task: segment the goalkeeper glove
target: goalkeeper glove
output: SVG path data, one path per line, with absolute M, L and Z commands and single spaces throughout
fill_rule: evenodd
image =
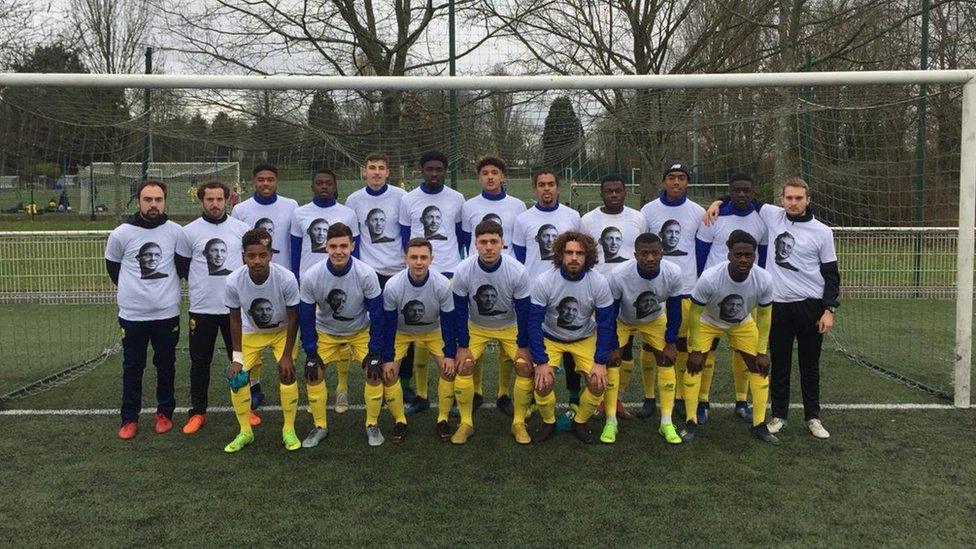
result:
M 380 381 L 383 376 L 383 363 L 378 353 L 371 352 L 366 355 L 362 363 L 362 366 L 366 374 L 367 379 L 371 381 Z
M 306 352 L 305 370 L 305 374 L 307 382 L 313 382 L 318 381 L 319 375 L 319 368 L 324 368 L 324 364 L 316 351 L 310 353 Z
M 225 377 L 227 380 L 228 384 L 233 391 L 235 391 L 249 384 L 249 373 L 243 369 L 239 370 L 237 374 L 232 377 L 229 375 L 234 364 L 230 363 L 225 370 Z

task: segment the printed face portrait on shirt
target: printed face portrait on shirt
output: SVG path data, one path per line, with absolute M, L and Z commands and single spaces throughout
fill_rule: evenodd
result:
M 383 235 L 386 227 L 387 219 L 385 211 L 379 208 L 374 208 L 367 213 L 365 225 L 370 238 L 371 243 L 380 243 L 391 242 L 395 239 Z
M 328 294 L 326 300 L 332 312 L 333 319 L 342 320 L 351 320 L 350 316 L 349 318 L 341 315 L 348 298 L 346 292 L 340 289 L 333 289 Z
M 645 291 L 638 295 L 633 305 L 635 309 L 637 318 L 644 318 L 660 310 L 660 308 L 655 293 L 652 291 Z
M 318 218 L 313 220 L 306 231 L 309 237 L 311 246 L 311 251 L 314 253 L 326 253 L 325 243 L 326 243 L 329 224 L 324 218 Z
M 225 276 L 232 272 L 224 267 L 228 254 L 227 244 L 219 238 L 215 238 L 208 241 L 205 245 L 204 252 L 204 256 L 207 262 L 208 272 L 210 276 Z
M 555 226 L 551 224 L 545 224 L 540 227 L 535 238 L 538 245 L 541 259 L 546 260 L 551 260 L 553 257 L 552 247 L 555 240 L 558 235 L 558 232 Z
M 617 227 L 607 227 L 601 234 L 599 242 L 603 250 L 604 256 L 604 261 L 608 263 L 617 263 L 626 261 L 626 258 L 619 256 L 620 249 L 623 242 L 622 232 Z
M 446 236 L 439 234 L 442 223 L 442 215 L 441 210 L 437 207 L 432 205 L 427 207 L 422 211 L 421 222 L 424 228 L 426 238 L 434 240 L 447 240 Z
M 574 297 L 569 296 L 561 300 L 557 306 L 557 326 L 570 330 L 575 330 L 582 327 L 582 322 L 580 316 L 580 305 L 578 300 Z
M 273 305 L 268 299 L 262 298 L 258 298 L 252 301 L 248 311 L 252 319 L 258 328 L 270 328 L 276 326 L 281 323 L 276 323 L 272 324 L 274 313 Z
M 795 247 L 795 238 L 788 232 L 784 232 L 777 236 L 774 241 L 774 260 L 777 265 L 792 271 L 800 270 L 788 261 Z
M 422 321 L 425 311 L 425 306 L 420 300 L 411 300 L 405 304 L 402 310 L 404 321 L 406 325 L 426 325 L 431 323 Z
M 505 311 L 495 309 L 498 301 L 498 292 L 493 286 L 486 284 L 479 287 L 475 293 L 474 298 L 479 314 L 483 316 L 494 316 L 507 313 Z
M 666 221 L 662 226 L 659 235 L 662 241 L 664 251 L 664 255 L 669 256 L 686 255 L 688 253 L 677 249 L 681 236 L 681 224 L 676 220 L 672 219 Z
M 743 296 L 736 294 L 730 294 L 723 299 L 719 304 L 719 315 L 721 320 L 728 322 L 739 322 L 745 318 L 745 302 Z
M 161 247 L 157 243 L 151 242 L 147 242 L 140 247 L 137 256 L 137 260 L 139 264 L 141 276 L 142 279 L 153 279 L 164 278 L 169 275 L 158 271 L 162 257 Z

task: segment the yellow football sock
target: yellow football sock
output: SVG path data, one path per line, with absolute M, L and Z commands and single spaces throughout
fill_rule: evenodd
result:
M 686 418 L 689 421 L 696 421 L 697 415 L 697 411 L 698 397 L 702 376 L 701 374 L 693 374 L 686 371 L 683 377 L 683 381 L 682 385 Z
M 534 382 L 532 378 L 516 376 L 513 394 L 513 405 L 514 411 L 513 424 L 525 423 L 527 412 L 532 402 L 533 396 Z
M 297 382 L 293 382 L 292 384 L 288 385 L 281 383 L 279 385 L 279 390 L 280 400 L 284 418 L 283 425 L 283 430 L 294 430 L 299 398 L 299 391 Z M 324 389 L 324 382 L 320 384 Z
M 383 394 L 387 407 L 394 419 L 398 423 L 406 423 L 406 418 L 405 414 L 402 387 L 398 380 L 397 382 L 390 386 L 383 386 Z
M 469 425 L 473 425 L 473 400 L 475 392 L 475 382 L 472 375 L 457 375 L 454 381 L 454 389 L 453 394 L 457 404 L 460 416 L 460 422 Z
M 619 392 L 621 393 L 625 392 L 632 377 L 633 370 L 635 365 L 634 361 L 623 360 L 619 366 L 620 372 L 620 377 Z
M 676 393 L 676 399 L 684 400 L 684 376 L 687 366 L 688 353 L 679 351 L 677 355 L 675 364 L 676 384 L 678 390 Z
M 348 392 L 348 374 L 350 366 L 351 352 L 345 351 L 340 353 L 340 357 L 337 364 L 337 383 L 336 392 Z
M 655 395 L 656 359 L 653 353 L 642 348 L 640 352 L 640 356 L 642 379 L 644 391 L 644 398 L 649 399 L 653 399 Z
M 616 423 L 617 405 L 619 395 L 621 380 L 621 367 L 607 368 L 607 381 L 605 390 L 602 399 L 604 406 L 604 411 L 607 421 L 612 423 Z
M 544 423 L 552 424 L 556 422 L 555 415 L 555 406 L 556 400 L 555 391 L 551 391 L 545 396 L 541 395 L 538 391 L 534 391 L 534 397 L 538 412 Z
M 448 421 L 450 410 L 454 402 L 454 382 L 439 376 L 438 379 L 438 422 L 443 421 Z
M 701 373 L 701 384 L 698 399 L 701 402 L 708 402 L 710 389 L 714 372 L 715 358 L 716 352 L 712 352 L 707 355 L 703 369 Z
M 384 397 L 384 390 L 382 384 L 371 385 L 367 383 L 364 388 L 364 396 L 366 411 L 366 415 L 365 422 L 366 426 L 378 425 L 379 417 Z
M 512 384 L 514 373 L 514 364 L 511 358 L 503 352 L 503 350 L 499 345 L 498 354 L 498 366 L 499 370 L 498 377 L 498 386 L 496 396 L 499 397 L 509 394 L 509 388 Z
M 313 385 L 307 385 L 306 388 L 309 410 L 313 417 L 313 422 L 316 427 L 323 428 L 327 428 L 327 413 L 326 409 L 328 393 L 326 384 L 323 379 L 320 383 Z
M 428 364 L 429 354 L 426 348 L 421 348 L 419 345 L 415 347 L 413 376 L 415 385 L 415 392 L 418 397 L 428 399 Z
M 230 395 L 233 408 L 242 434 L 254 434 L 249 421 L 251 400 L 250 391 L 249 387 L 243 387 L 235 391 L 232 389 Z
M 738 352 L 732 350 L 732 370 L 734 382 L 735 394 L 735 401 L 740 402 L 747 401 L 747 396 L 749 384 L 748 371 L 744 361 Z
M 673 412 L 676 388 L 676 376 L 674 367 L 657 367 L 657 377 L 659 396 L 659 400 L 661 408 L 661 414 L 664 416 L 671 416 Z
M 765 422 L 766 408 L 769 391 L 769 377 L 763 378 L 761 374 L 748 372 L 749 387 L 752 393 L 753 417 L 753 426 L 757 426 Z
M 483 376 L 484 372 L 483 368 L 483 364 L 485 357 L 483 354 L 477 361 L 475 361 L 472 375 L 473 381 L 473 393 L 483 394 Z
M 579 423 L 585 423 L 594 413 L 603 397 L 603 395 L 597 396 L 590 392 L 588 387 L 583 390 L 580 399 L 580 405 L 578 410 L 574 417 L 574 422 Z

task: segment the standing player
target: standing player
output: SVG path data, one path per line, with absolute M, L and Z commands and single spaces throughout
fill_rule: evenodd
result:
M 313 176 L 311 187 L 313 196 L 311 202 L 293 210 L 290 225 L 291 268 L 300 282 L 305 272 L 313 266 L 325 260 L 327 256 L 326 243 L 326 235 L 331 224 L 342 223 L 352 228 L 354 241 L 358 242 L 359 234 L 357 217 L 353 210 L 337 202 L 337 179 L 335 173 L 328 169 L 319 169 Z M 345 413 L 348 409 L 348 383 L 349 353 L 345 352 L 334 357 L 338 361 L 335 406 L 336 413 Z
M 554 243 L 554 268 L 545 272 L 533 283 L 531 294 L 531 310 L 528 331 L 534 369 L 535 400 L 543 422 L 533 434 L 533 442 L 542 442 L 551 436 L 555 429 L 555 396 L 553 392 L 553 372 L 551 358 L 568 354 L 573 356 L 576 369 L 585 375 L 587 386 L 581 394 L 579 410 L 572 419 L 572 432 L 584 443 L 593 443 L 594 439 L 586 424 L 598 406 L 609 383 L 606 362 L 615 346 L 613 298 L 606 277 L 592 270 L 597 261 L 596 244 L 590 236 L 574 231 L 569 231 L 559 236 Z
M 177 254 L 191 258 L 188 280 L 190 305 L 189 309 L 190 389 L 192 407 L 189 412 L 189 419 L 182 429 L 185 434 L 195 434 L 207 421 L 208 397 L 211 367 L 218 330 L 223 339 L 227 359 L 231 358 L 232 345 L 228 310 L 224 303 L 226 277 L 234 270 L 242 266 L 241 239 L 250 227 L 243 222 L 228 216 L 225 210 L 226 201 L 230 195 L 230 188 L 217 181 L 209 181 L 200 186 L 196 192 L 203 209 L 201 216 L 184 227 L 182 238 L 177 247 Z
M 684 380 L 685 404 L 687 421 L 681 436 L 684 443 L 693 440 L 697 431 L 696 405 L 703 369 L 714 339 L 724 334 L 728 335 L 730 347 L 743 358 L 749 372 L 748 377 L 753 403 L 752 435 L 765 442 L 775 444 L 781 443 L 768 429 L 765 423 L 766 406 L 769 392 L 769 360 L 767 353 L 773 292 L 771 276 L 764 269 L 754 266 L 757 247 L 756 239 L 744 231 L 735 229 L 727 240 L 728 260 L 705 270 L 694 286 L 688 320 L 690 353 Z M 757 309 L 756 320 L 749 312 Z
M 414 344 L 419 351 L 423 349 L 433 356 L 440 372 L 438 391 L 439 405 L 436 432 L 443 442 L 450 440 L 452 434 L 448 422 L 449 412 L 454 400 L 454 391 L 456 342 L 454 306 L 449 279 L 431 268 L 433 248 L 430 242 L 422 238 L 408 240 L 405 260 L 407 268 L 390 279 L 383 293 L 384 315 L 382 360 L 384 383 L 390 385 L 398 381 L 398 369 L 409 345 Z M 397 418 L 392 439 L 395 443 L 403 442 L 407 433 L 406 419 Z
M 507 167 L 503 159 L 487 156 L 478 161 L 477 174 L 483 189 L 481 194 L 466 201 L 463 206 L 461 219 L 463 244 L 467 249 L 468 258 L 477 255 L 476 245 L 471 240 L 471 234 L 479 224 L 487 219 L 491 219 L 499 223 L 504 233 L 510 236 L 513 232 L 516 217 L 527 210 L 525 204 L 522 200 L 507 194 L 504 186 Z M 512 382 L 513 364 L 503 349 L 499 348 L 498 353 L 499 372 L 496 404 L 498 409 L 511 416 L 513 412 L 512 398 L 508 396 L 509 386 Z M 483 402 L 483 378 L 482 359 L 475 362 L 474 381 L 475 386 L 474 401 L 474 409 L 479 408 Z M 511 245 L 503 238 L 503 253 L 514 257 L 514 252 Z
M 491 219 L 476 224 L 475 243 L 477 254 L 462 261 L 452 282 L 457 323 L 457 336 L 458 346 L 455 363 L 458 371 L 455 380 L 455 395 L 462 421 L 451 439 L 454 444 L 464 444 L 473 433 L 473 400 L 476 390 L 472 376 L 474 364 L 482 357 L 487 343 L 494 339 L 512 364 L 517 363 L 518 375 L 515 384 L 515 399 L 511 432 L 519 444 L 529 444 L 531 440 L 525 426 L 525 417 L 532 400 L 532 376 L 531 357 L 528 351 L 528 334 L 526 326 L 529 314 L 529 282 L 525 276 L 523 265 L 512 256 L 503 253 L 504 242 L 502 226 Z
M 397 420 L 403 418 L 403 403 L 399 385 L 384 388 L 381 383 L 380 353 L 382 341 L 382 297 L 377 274 L 366 264 L 353 258 L 355 246 L 351 229 L 341 221 L 330 225 L 326 241 L 329 257 L 306 271 L 302 278 L 300 314 L 302 345 L 307 357 L 305 368 L 309 406 L 315 426 L 303 442 L 303 448 L 316 447 L 328 434 L 326 413 L 327 389 L 324 380 L 324 365 L 334 361 L 343 347 L 348 346 L 354 360 L 370 366 L 367 370 L 367 382 L 364 389 L 366 408 L 366 429 L 368 444 L 378 446 L 385 441 L 377 423 L 385 392 L 388 405 Z
M 584 215 L 581 220 L 581 232 L 589 235 L 597 242 L 600 261 L 594 269 L 607 277 L 617 267 L 631 259 L 634 253 L 634 243 L 636 238 L 647 231 L 646 221 L 641 213 L 632 208 L 625 206 L 626 190 L 622 176 L 611 174 L 603 177 L 600 182 L 600 192 L 603 206 L 596 208 Z M 608 402 L 601 403 L 598 413 L 605 412 L 607 425 L 615 425 L 618 414 L 626 420 L 630 417 L 617 397 L 618 391 L 626 390 L 634 365 L 632 345 L 632 339 L 628 344 L 622 344 L 621 362 L 608 364 L 610 368 L 621 368 L 611 372 L 612 381 L 619 379 L 619 385 L 607 390 L 605 397 L 614 400 L 614 408 L 603 412 Z M 647 365 L 649 382 L 645 382 L 645 399 L 653 399 L 653 366 Z M 651 404 L 652 412 L 655 407 Z
M 412 238 L 424 237 L 433 247 L 432 269 L 451 279 L 463 253 L 461 229 L 461 215 L 464 199 L 462 194 L 444 185 L 448 161 L 446 156 L 438 151 L 427 151 L 422 154 L 419 162 L 424 180 L 419 187 L 409 192 L 403 197 L 399 213 L 401 241 L 404 246 Z M 413 375 L 413 365 L 417 367 L 416 397 L 407 410 L 408 416 L 429 409 L 427 381 L 427 368 L 428 356 L 420 349 L 415 349 L 414 361 L 404 361 L 400 374 L 406 386 Z
M 729 202 L 722 206 L 715 219 L 701 224 L 696 235 L 696 251 L 697 271 L 699 275 L 706 269 L 726 260 L 728 253 L 726 242 L 733 230 L 743 230 L 754 237 L 758 243 L 766 243 L 766 226 L 753 204 L 754 198 L 754 182 L 748 175 L 736 174 L 729 179 Z M 747 403 L 748 380 L 748 371 L 739 353 L 733 352 L 732 357 L 736 415 L 747 421 L 752 421 L 752 411 Z M 714 369 L 715 356 L 718 340 L 716 339 L 703 369 L 698 412 L 699 420 L 707 419 L 709 407 L 709 395 Z M 765 268 L 766 252 L 766 244 L 760 244 L 758 250 L 758 265 Z
M 381 288 L 394 275 L 404 269 L 403 251 L 399 226 L 398 222 L 402 197 L 407 194 L 403 189 L 388 184 L 389 164 L 387 156 L 379 153 L 371 153 L 366 157 L 362 172 L 366 183 L 365 187 L 354 192 L 346 199 L 346 206 L 354 211 L 359 221 L 360 242 L 357 247 L 359 258 L 377 272 Z
M 663 190 L 659 197 L 644 206 L 641 211 L 647 221 L 649 230 L 659 234 L 662 240 L 665 259 L 678 265 L 682 274 L 682 324 L 679 330 L 677 343 L 678 355 L 676 362 L 677 387 L 683 387 L 683 375 L 688 355 L 688 342 L 687 337 L 691 291 L 696 281 L 695 237 L 705 209 L 686 197 L 690 174 L 687 167 L 683 162 L 677 160 L 666 163 L 663 173 Z M 676 398 L 676 407 L 682 407 L 680 392 Z M 704 405 L 699 408 L 704 416 L 707 412 Z
M 640 335 L 643 341 L 642 356 L 642 370 L 650 377 L 648 364 L 653 360 L 657 367 L 656 374 L 661 403 L 661 420 L 659 432 L 668 443 L 676 444 L 681 442 L 671 419 L 674 404 L 676 383 L 674 365 L 677 354 L 676 342 L 679 327 L 682 321 L 680 293 L 682 282 L 680 269 L 674 263 L 662 261 L 663 247 L 659 236 L 653 233 L 638 235 L 634 244 L 636 260 L 617 267 L 609 274 L 609 283 L 618 313 L 616 328 L 620 347 L 631 346 L 635 336 Z M 609 443 L 614 442 L 617 434 L 616 422 L 610 423 L 609 417 L 599 440 Z M 607 393 L 610 397 L 604 399 L 607 409 L 613 409 L 613 401 L 617 399 L 617 391 L 612 391 L 608 383 Z M 619 348 L 612 353 L 610 363 L 618 361 L 626 348 Z
M 272 262 L 291 270 L 291 249 L 289 233 L 293 211 L 298 207 L 297 201 L 277 194 L 278 182 L 276 166 L 269 164 L 259 164 L 252 169 L 253 196 L 234 207 L 231 216 L 242 221 L 251 227 L 263 229 L 272 236 Z M 250 380 L 252 393 L 251 404 L 254 410 L 258 409 L 264 398 L 261 388 L 259 375 L 251 375 Z
M 141 183 L 136 192 L 139 210 L 110 233 L 105 252 L 106 267 L 111 280 L 117 287 L 118 320 L 122 329 L 123 375 L 120 438 L 126 440 L 136 437 L 138 416 L 142 403 L 142 377 L 146 365 L 148 344 L 153 346 L 153 363 L 157 371 L 157 406 L 155 431 L 163 434 L 172 428 L 172 417 L 175 407 L 175 350 L 179 339 L 180 289 L 178 277 L 185 278 L 190 259 L 177 257 L 176 248 L 182 237 L 182 227 L 166 218 L 166 186 L 159 181 L 149 180 Z
M 229 310 L 233 348 L 232 363 L 227 372 L 228 380 L 234 380 L 259 374 L 263 349 L 270 348 L 277 362 L 280 400 L 284 418 L 282 432 L 282 441 L 288 451 L 301 449 L 301 442 L 296 435 L 294 424 L 298 406 L 299 393 L 295 375 L 294 359 L 297 354 L 296 340 L 298 328 L 299 288 L 294 275 L 287 269 L 272 261 L 272 237 L 264 230 L 252 229 L 242 237 L 243 260 L 245 264 L 227 277 L 225 303 Z M 242 387 L 234 389 L 232 384 L 231 399 L 241 432 L 223 449 L 229 453 L 238 452 L 255 440 L 249 418 L 253 394 Z

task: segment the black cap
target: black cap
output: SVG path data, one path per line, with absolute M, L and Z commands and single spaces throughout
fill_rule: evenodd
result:
M 691 180 L 691 174 L 686 164 L 682 161 L 678 159 L 667 160 L 664 166 L 662 173 L 662 180 L 666 178 L 669 173 L 674 172 L 682 172 Z

